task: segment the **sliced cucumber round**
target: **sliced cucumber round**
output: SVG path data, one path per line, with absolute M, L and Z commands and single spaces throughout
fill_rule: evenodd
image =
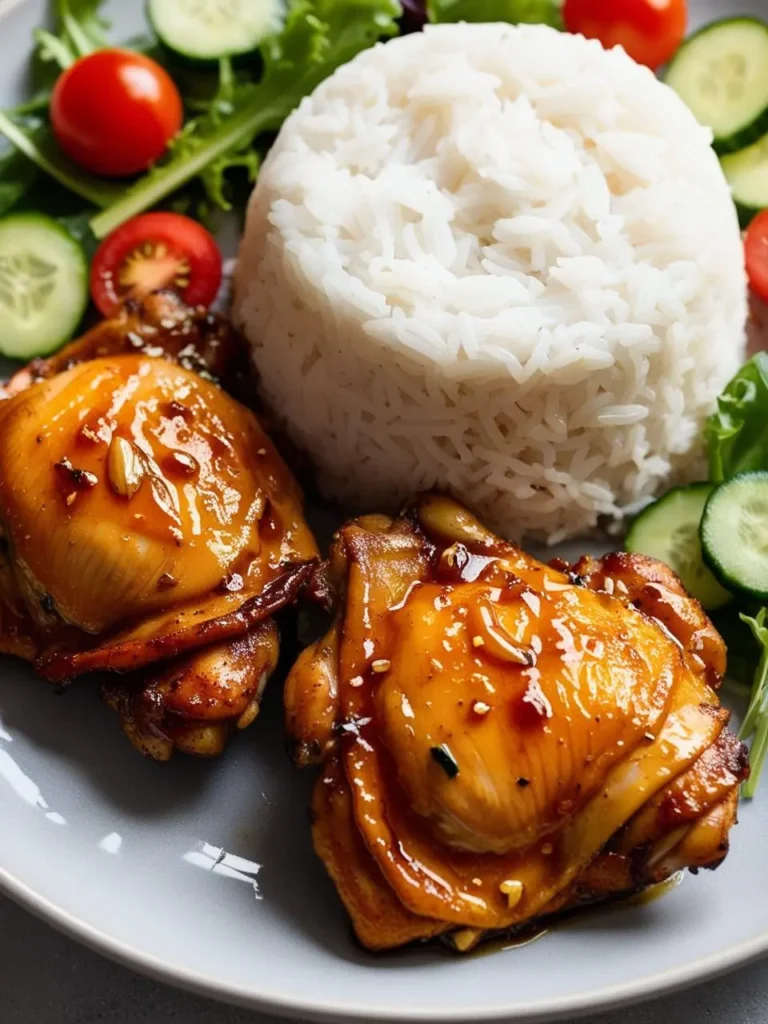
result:
M 285 0 L 148 0 L 147 9 L 148 17 L 160 41 L 171 50 L 190 60 L 209 61 L 240 55 L 257 49 L 264 39 L 280 30 L 285 16 Z
M 756 144 L 732 154 L 724 155 L 721 160 L 723 170 L 729 183 L 742 227 L 746 228 L 757 213 L 768 206 L 768 135 L 764 135 Z
M 88 305 L 88 261 L 82 248 L 58 222 L 44 215 L 36 213 L 19 213 L 0 219 L 0 352 L 5 356 L 26 360 L 51 353 L 72 337 Z
M 702 518 L 700 534 L 704 558 L 718 580 L 731 591 L 747 595 L 762 601 L 768 600 L 768 472 L 758 471 L 739 475 L 716 488 L 708 500 Z
M 668 69 L 665 79 L 691 109 L 699 121 L 713 130 L 715 149 L 721 154 L 737 151 L 750 145 L 768 132 L 768 24 L 756 18 L 744 16 L 719 20 L 704 27 L 684 42 Z
M 731 599 L 730 593 L 720 585 L 703 561 L 699 533 L 700 521 L 707 502 L 715 487 L 704 483 L 674 489 L 644 511 L 634 520 L 626 538 L 625 547 L 627 551 L 647 555 L 665 563 L 676 573 L 689 593 L 700 601 L 705 609 L 713 611 L 727 604 Z

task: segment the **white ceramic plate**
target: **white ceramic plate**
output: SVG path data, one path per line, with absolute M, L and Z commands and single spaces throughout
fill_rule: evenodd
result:
M 304 1017 L 410 1021 L 531 1020 L 568 1016 L 658 994 L 726 970 L 768 951 L 768 788 L 753 805 L 743 807 L 731 854 L 722 870 L 690 878 L 663 899 L 643 906 L 595 913 L 557 929 L 529 946 L 487 956 L 456 959 L 433 949 L 374 958 L 356 948 L 336 895 L 311 850 L 307 814 L 311 776 L 295 772 L 283 751 L 279 682 L 272 684 L 263 715 L 218 763 L 208 764 L 178 758 L 163 767 L 142 760 L 121 736 L 115 717 L 99 703 L 95 683 L 84 682 L 58 697 L 23 664 L 0 660 L 0 889 L 59 928 L 104 953 L 158 978 L 250 1007 Z M 45 0 L 0 0 L 0 107 L 21 98 L 32 29 L 43 18 Z M 114 0 L 108 11 L 123 38 L 142 27 L 141 0 Z M 696 20 L 746 7 L 768 14 L 767 5 L 692 1 Z

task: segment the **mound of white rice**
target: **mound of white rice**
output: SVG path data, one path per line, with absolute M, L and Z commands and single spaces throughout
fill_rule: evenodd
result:
M 252 197 L 236 281 L 236 318 L 250 340 L 265 399 L 316 464 L 318 482 L 327 495 L 357 508 L 390 511 L 412 492 L 438 486 L 467 501 L 489 524 L 512 536 L 530 532 L 558 540 L 635 509 L 673 482 L 702 472 L 702 427 L 717 395 L 743 359 L 746 300 L 742 247 L 734 207 L 707 134 L 675 95 L 623 52 L 543 27 L 477 24 L 435 27 L 366 51 L 319 87 L 284 125 Z

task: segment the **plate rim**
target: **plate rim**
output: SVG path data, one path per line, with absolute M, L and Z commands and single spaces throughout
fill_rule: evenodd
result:
M 449 1007 L 439 1007 L 385 1010 L 364 1004 L 305 1000 L 280 992 L 258 991 L 194 971 L 144 951 L 96 927 L 37 892 L 0 865 L 0 892 L 34 915 L 81 944 L 108 958 L 155 980 L 201 995 L 245 1008 L 286 1017 L 298 1014 L 304 1019 L 338 1024 L 338 1020 L 407 1024 L 467 1024 L 479 1021 L 488 1023 L 508 1021 L 517 1024 L 543 1024 L 547 1021 L 566 1020 L 596 1012 L 602 1013 L 636 1003 L 655 1000 L 750 964 L 768 954 L 768 929 L 756 936 L 687 964 L 622 983 L 589 990 L 577 995 L 563 995 L 545 1002 L 508 1003 L 477 1010 L 459 1010 Z
M 356 1003 L 320 1002 L 264 989 L 258 990 L 199 973 L 174 962 L 144 951 L 91 924 L 40 893 L 0 864 L 0 893 L 57 930 L 86 947 L 130 969 L 161 982 L 210 998 L 257 1011 L 286 1017 L 297 1014 L 308 1020 L 338 1022 L 339 1019 L 422 1024 L 463 1024 L 470 1021 L 494 1022 L 513 1021 L 517 1024 L 537 1024 L 608 1011 L 638 1002 L 655 1000 L 747 965 L 768 955 L 768 926 L 762 933 L 686 964 L 629 981 L 536 1002 L 506 1003 L 477 1010 L 457 1010 L 451 1007 L 384 1009 Z M 28 0 L 0 0 L 0 22 L 24 4 Z

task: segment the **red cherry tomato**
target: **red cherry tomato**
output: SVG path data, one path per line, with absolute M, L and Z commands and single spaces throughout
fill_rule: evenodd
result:
M 684 39 L 687 22 L 687 0 L 565 0 L 563 14 L 568 31 L 600 40 L 607 49 L 620 43 L 634 60 L 655 70 L 670 61 Z
M 157 212 L 141 215 L 127 222 L 104 240 L 97 251 L 91 267 L 90 287 L 93 299 L 100 312 L 106 317 L 112 316 L 128 298 L 139 299 L 156 290 L 173 289 L 190 305 L 210 305 L 218 293 L 222 279 L 222 258 L 216 242 L 209 232 L 193 219 L 174 213 Z
M 150 58 L 129 50 L 104 49 L 78 60 L 58 78 L 52 95 L 50 110 L 53 131 L 62 149 L 82 167 L 95 174 L 112 177 L 124 177 L 144 171 L 164 153 L 170 140 L 177 134 L 183 124 L 183 105 L 178 89 L 166 71 Z
M 747 272 L 750 284 L 754 292 L 764 301 L 768 302 L 768 210 L 764 210 L 754 218 L 749 227 L 745 241 L 745 255 Z

